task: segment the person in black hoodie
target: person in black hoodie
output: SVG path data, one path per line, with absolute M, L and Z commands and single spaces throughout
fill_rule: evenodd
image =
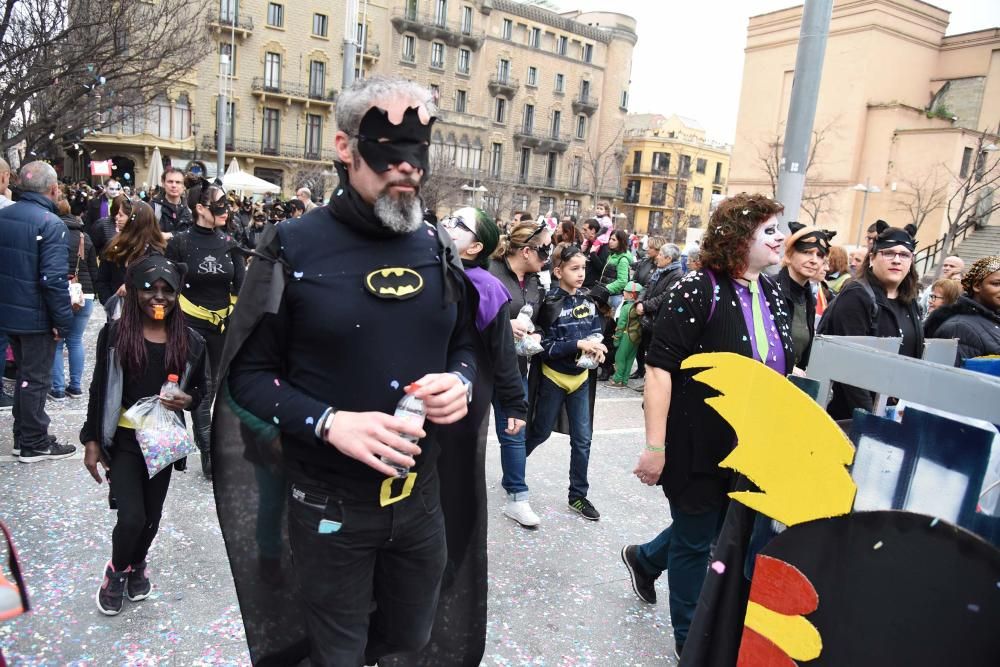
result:
M 830 252 L 830 241 L 836 233 L 793 222 L 789 223 L 790 235 L 786 242 L 783 266 L 778 275 L 778 283 L 791 317 L 791 327 L 796 369 L 804 370 L 808 364 L 815 329 L 816 301 L 810 282 L 821 272 L 824 260 Z
M 924 324 L 925 335 L 929 338 L 953 338 L 958 340 L 957 365 L 962 365 L 967 359 L 990 355 L 1000 355 L 1000 254 L 978 259 L 963 276 L 962 283 L 965 292 L 955 304 L 940 306 L 931 312 Z
M 112 555 L 104 569 L 102 583 L 96 594 L 97 607 L 104 615 L 117 615 L 122 610 L 125 595 L 132 601 L 144 600 L 152 591 L 146 572 L 146 556 L 158 529 L 173 467 L 184 470 L 184 458 L 150 478 L 143 451 L 137 440 L 135 426 L 124 419 L 124 413 L 140 399 L 158 395 L 169 374 L 177 374 L 179 390 L 169 397 L 159 396 L 163 407 L 178 412 L 195 409 L 205 394 L 204 342 L 195 331 L 185 326 L 175 300 L 183 287 L 183 268 L 157 254 L 130 263 L 127 274 L 128 289 L 124 297 L 121 318 L 104 326 L 99 335 L 86 419 L 79 436 L 85 448 L 84 465 L 98 484 L 102 484 L 101 466 L 109 483 L 110 505 L 119 512 L 112 536 Z
M 918 359 L 923 354 L 924 340 L 918 303 L 919 280 L 913 261 L 916 229 L 912 224 L 902 228 L 890 227 L 886 222 L 880 221 L 876 224 L 877 236 L 855 279 L 845 284 L 840 293 L 827 309 L 822 318 L 817 333 L 822 335 L 849 336 L 903 337 L 899 354 Z M 864 389 L 834 382 L 832 397 L 827 409 L 834 419 L 843 420 L 851 418 L 856 407 L 871 412 L 875 404 L 872 393 Z
M 185 177 L 182 171 L 174 167 L 167 167 L 161 177 L 162 193 L 152 199 L 152 205 L 155 217 L 161 230 L 168 240 L 172 235 L 190 228 L 193 223 L 193 211 L 184 199 Z
M 188 325 L 197 331 L 205 339 L 213 388 L 218 371 L 225 339 L 225 329 L 243 281 L 245 266 L 243 252 L 230 234 L 225 231 L 229 213 L 228 201 L 222 187 L 204 181 L 193 186 L 188 192 L 188 203 L 195 215 L 194 225 L 183 231 L 175 233 L 168 243 L 165 254 L 169 258 L 188 267 L 184 294 L 178 297 L 180 308 Z M 192 415 L 196 443 L 201 453 L 202 471 L 206 478 L 211 478 L 210 441 L 212 387 L 208 392 L 210 399 L 202 403 Z
M 74 311 L 73 320 L 66 339 L 57 339 L 52 374 L 52 386 L 48 395 L 55 400 L 61 400 L 68 396 L 74 398 L 82 396 L 81 385 L 85 362 L 85 354 L 83 346 L 83 335 L 94 307 L 95 283 L 98 272 L 97 255 L 93 244 L 83 229 L 83 222 L 71 212 L 70 203 L 64 198 L 57 202 L 57 212 L 67 228 L 66 241 L 69 258 L 69 279 L 79 283 L 84 303 L 73 306 Z M 70 380 L 67 386 L 64 370 L 64 346 L 68 349 Z

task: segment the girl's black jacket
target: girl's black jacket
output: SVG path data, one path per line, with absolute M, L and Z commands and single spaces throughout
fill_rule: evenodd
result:
M 105 455 L 109 460 L 122 408 L 122 399 L 124 384 L 124 375 L 116 346 L 118 321 L 113 321 L 102 328 L 99 334 L 96 349 L 96 362 L 90 388 L 86 420 L 80 432 L 80 441 L 83 445 L 90 441 L 98 441 Z M 208 382 L 204 339 L 194 329 L 186 328 L 188 336 L 188 357 L 184 372 L 179 382 L 180 388 L 193 398 L 188 410 L 194 410 L 202 400 L 212 400 L 206 393 Z M 183 459 L 174 466 L 180 471 L 186 467 Z

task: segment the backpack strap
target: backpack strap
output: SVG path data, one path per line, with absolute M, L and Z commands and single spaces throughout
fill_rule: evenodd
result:
M 878 301 L 871 285 L 865 280 L 858 281 L 871 300 L 870 313 L 869 336 L 878 337 L 877 325 L 880 308 Z

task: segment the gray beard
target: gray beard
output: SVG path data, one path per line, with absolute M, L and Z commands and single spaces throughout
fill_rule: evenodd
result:
M 374 206 L 375 215 L 379 218 L 385 227 L 394 232 L 401 234 L 410 233 L 420 228 L 423 223 L 423 214 L 419 197 L 414 194 L 402 193 L 395 199 L 388 194 L 383 193 L 377 199 Z

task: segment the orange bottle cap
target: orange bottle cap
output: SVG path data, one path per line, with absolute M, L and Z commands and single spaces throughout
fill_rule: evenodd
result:
M 177 383 L 179 380 L 179 376 L 175 374 L 169 374 L 167 377 L 167 381 Z
M 408 394 L 412 394 L 421 388 L 418 383 L 414 382 L 404 387 L 404 392 Z

